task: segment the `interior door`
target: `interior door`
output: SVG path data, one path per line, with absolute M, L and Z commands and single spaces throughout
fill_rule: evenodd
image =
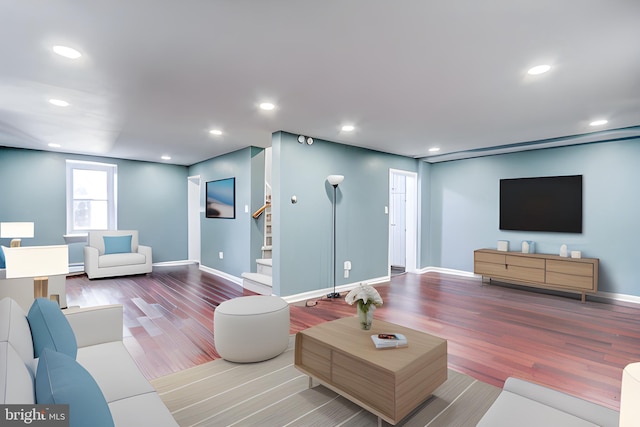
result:
M 390 239 L 391 255 L 390 263 L 392 267 L 406 267 L 406 177 L 400 174 L 392 173 L 392 179 L 390 193 Z

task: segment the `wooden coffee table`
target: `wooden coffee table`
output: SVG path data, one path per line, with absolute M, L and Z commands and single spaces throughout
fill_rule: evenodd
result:
M 433 391 L 447 380 L 447 342 L 443 339 L 418 331 L 380 320 L 374 320 L 372 329 L 368 331 L 360 329 L 358 317 L 349 317 L 321 324 L 297 333 L 295 343 L 295 367 L 310 377 L 317 380 L 323 385 L 378 416 L 379 425 L 382 419 L 394 425 L 401 420 L 432 395 Z M 402 333 L 408 338 L 408 347 L 389 349 L 376 349 L 370 336 L 379 333 Z

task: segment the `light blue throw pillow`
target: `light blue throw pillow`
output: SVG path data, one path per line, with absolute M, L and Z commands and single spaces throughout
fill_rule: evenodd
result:
M 124 235 L 120 236 L 103 236 L 105 249 L 105 254 L 130 253 L 131 251 L 131 247 L 132 235 Z
M 106 400 L 101 390 L 89 372 L 73 359 L 64 354 L 56 352 L 47 348 L 42 353 L 39 360 L 35 378 L 36 398 L 36 404 L 69 404 L 69 427 L 114 427 L 114 422 Z
M 61 352 L 75 359 L 77 354 L 77 342 L 73 331 L 67 319 L 56 302 L 43 298 L 37 298 L 32 305 L 27 316 L 32 335 L 35 358 L 39 357 L 43 350 L 48 347 L 56 351 Z
M 2 248 L 2 246 L 0 246 L 0 268 L 2 269 L 6 268 L 6 262 L 4 252 Z

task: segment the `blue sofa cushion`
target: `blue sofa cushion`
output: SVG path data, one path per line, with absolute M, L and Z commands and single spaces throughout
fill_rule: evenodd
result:
M 131 247 L 132 235 L 124 235 L 120 236 L 103 236 L 105 249 L 105 254 L 127 253 L 131 253 Z
M 39 357 L 44 349 L 48 347 L 56 351 L 61 352 L 75 359 L 77 354 L 77 342 L 73 331 L 69 323 L 56 302 L 43 298 L 37 298 L 32 305 L 27 316 L 33 340 L 34 352 L 34 357 Z
M 2 269 L 6 268 L 6 262 L 3 249 L 2 250 L 2 246 L 0 246 L 0 269 Z
M 38 364 L 35 381 L 36 395 L 36 404 L 69 404 L 69 427 L 114 427 L 114 422 L 106 400 L 102 392 L 96 382 L 88 371 L 73 359 L 64 354 L 45 348 L 41 354 Z

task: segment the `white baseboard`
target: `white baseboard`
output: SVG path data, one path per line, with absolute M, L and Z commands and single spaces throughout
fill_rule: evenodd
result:
M 325 296 L 328 294 L 333 292 L 333 287 L 329 287 L 282 297 L 286 302 L 290 303 L 302 301 L 309 299 L 320 298 Z M 370 285 L 385 283 L 390 281 L 390 276 L 384 276 L 360 281 L 348 284 L 344 284 L 336 287 L 336 292 L 346 292 L 356 287 L 361 283 L 366 283 Z
M 446 268 L 438 267 L 426 267 L 419 270 L 417 270 L 417 274 L 422 274 L 430 272 L 434 272 L 459 276 L 471 278 L 482 278 L 472 272 L 460 270 Z
M 242 285 L 243 280 L 239 277 L 234 276 L 229 274 L 206 266 L 200 265 L 199 270 L 209 273 L 227 280 L 238 286 L 242 289 L 244 289 Z
M 603 291 L 599 291 L 594 295 L 592 297 L 618 301 L 623 302 L 628 302 L 633 303 L 640 304 L 640 297 L 638 296 L 624 294 L 604 292 Z M 590 296 L 592 295 L 587 295 Z
M 196 264 L 197 262 L 189 260 L 179 260 L 175 261 L 171 261 L 163 262 L 152 263 L 152 266 L 176 266 L 185 265 Z

